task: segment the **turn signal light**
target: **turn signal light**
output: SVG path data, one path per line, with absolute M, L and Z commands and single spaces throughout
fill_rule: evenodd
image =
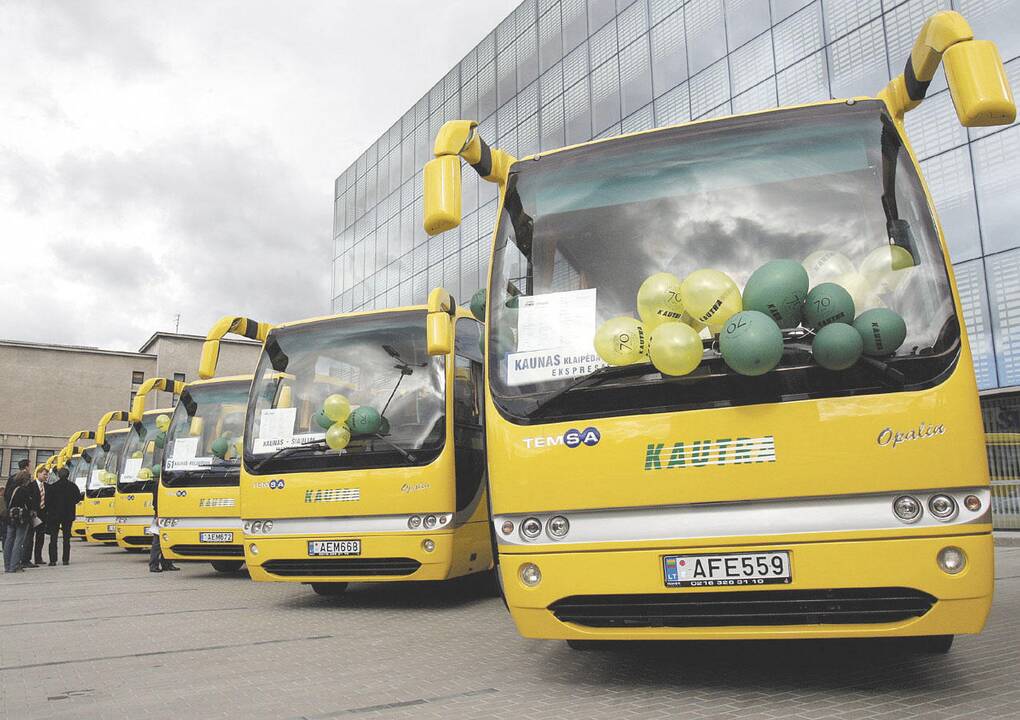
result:
M 964 504 L 967 509 L 972 512 L 976 512 L 980 510 L 982 506 L 981 501 L 979 497 L 975 495 L 969 495 L 964 499 Z
M 541 573 L 537 565 L 533 563 L 526 563 L 521 565 L 519 571 L 519 576 L 523 584 L 529 587 L 537 586 L 541 580 Z
M 951 575 L 959 574 L 966 567 L 966 556 L 963 550 L 957 547 L 949 546 L 941 550 L 937 556 L 937 563 L 944 572 Z

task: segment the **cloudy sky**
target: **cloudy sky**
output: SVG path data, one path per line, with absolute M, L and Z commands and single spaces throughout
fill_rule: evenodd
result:
M 135 350 L 154 330 L 172 330 L 178 313 L 182 332 L 203 334 L 219 315 L 237 313 L 268 321 L 282 321 L 329 312 L 333 179 L 517 5 L 517 0 L 180 0 L 170 3 L 145 0 L 0 0 L 0 338 Z

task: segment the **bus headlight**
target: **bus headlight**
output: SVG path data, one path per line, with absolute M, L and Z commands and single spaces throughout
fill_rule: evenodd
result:
M 250 529 L 251 534 L 257 534 L 261 532 L 262 525 L 262 521 L 252 521 Z
M 937 563 L 941 570 L 948 574 L 953 575 L 962 572 L 966 564 L 966 556 L 963 550 L 957 547 L 949 546 L 942 549 L 937 556 Z
M 513 522 L 509 520 L 505 520 L 501 526 L 501 531 L 503 535 L 509 535 L 513 532 L 514 526 Z
M 432 529 L 436 527 L 438 522 L 436 515 L 429 514 L 424 517 L 423 522 L 423 527 L 426 529 Z
M 919 501 L 913 497 L 904 495 L 896 498 L 893 504 L 894 514 L 902 521 L 906 523 L 911 523 L 915 522 L 920 518 L 921 512 L 921 505 Z
M 559 539 L 567 535 L 569 528 L 569 522 L 566 517 L 560 516 L 555 516 L 548 521 L 546 525 L 546 531 L 551 537 Z
M 541 580 L 541 572 L 537 565 L 533 563 L 525 563 L 519 567 L 519 576 L 523 584 L 529 587 L 537 586 Z
M 956 502 L 951 496 L 940 494 L 934 496 L 929 499 L 928 506 L 929 511 L 939 520 L 949 520 L 957 514 L 957 506 Z
M 420 516 L 412 515 L 408 520 L 408 527 L 413 530 L 419 528 L 422 521 Z
M 524 520 L 520 525 L 520 531 L 523 536 L 528 539 L 534 539 L 538 537 L 541 532 L 542 526 L 541 522 L 536 518 L 532 517 Z

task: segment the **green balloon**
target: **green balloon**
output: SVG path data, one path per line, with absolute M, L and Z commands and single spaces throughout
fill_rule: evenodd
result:
M 782 333 L 775 321 L 767 315 L 758 311 L 750 310 L 740 312 L 729 318 L 723 328 L 719 338 L 720 351 L 726 364 L 737 373 L 750 376 L 762 375 L 774 369 L 781 360 L 783 352 L 783 342 Z
M 154 441 L 157 447 L 162 448 L 165 446 L 166 440 L 166 432 L 160 432 L 155 435 Z
M 372 434 L 377 432 L 381 425 L 381 416 L 377 410 L 370 406 L 362 406 L 357 408 L 352 412 L 347 421 L 347 426 L 353 434 Z
M 315 414 L 314 419 L 315 424 L 325 430 L 329 428 L 334 422 L 327 416 L 323 410 L 321 410 Z
M 837 322 L 823 327 L 817 334 L 812 344 L 812 354 L 818 365 L 829 370 L 844 370 L 854 365 L 861 355 L 863 350 L 863 344 L 860 335 L 855 328 L 844 323 Z
M 781 259 L 767 262 L 752 273 L 742 294 L 743 310 L 757 310 L 769 316 L 782 328 L 795 328 L 801 321 L 803 304 L 808 292 L 808 274 L 801 263 L 786 259 Z
M 833 283 L 821 283 L 811 290 L 808 294 L 805 302 L 803 315 L 805 323 L 813 329 L 817 330 L 825 326 L 836 322 L 841 323 L 852 324 L 855 316 L 855 309 L 853 300 L 848 291 L 840 285 Z
M 229 448 L 229 441 L 224 437 L 220 437 L 213 441 L 211 448 L 213 454 L 220 458 L 224 458 Z
M 161 465 L 152 465 L 151 470 L 154 478 L 158 478 L 161 474 Z
M 378 433 L 384 435 L 388 435 L 390 431 L 390 424 L 388 419 L 384 415 L 381 419 L 380 427 Z
M 904 319 L 897 313 L 886 308 L 874 308 L 864 312 L 853 323 L 863 342 L 863 350 L 865 354 L 872 356 L 885 356 L 893 354 L 903 343 L 906 337 L 906 327 Z
M 484 322 L 486 305 L 486 292 L 483 287 L 475 292 L 470 301 L 470 310 L 473 316 L 478 320 Z

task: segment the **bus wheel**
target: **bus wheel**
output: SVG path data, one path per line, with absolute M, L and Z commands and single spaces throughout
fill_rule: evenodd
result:
M 936 635 L 932 636 L 923 636 L 915 639 L 917 649 L 921 652 L 933 654 L 945 654 L 949 652 L 954 642 L 954 635 Z
M 314 582 L 309 584 L 315 593 L 321 596 L 334 597 L 343 595 L 346 591 L 348 584 L 347 582 Z
M 221 573 L 233 573 L 239 571 L 243 565 L 243 561 L 237 560 L 220 560 L 216 561 L 211 561 L 212 568 Z

